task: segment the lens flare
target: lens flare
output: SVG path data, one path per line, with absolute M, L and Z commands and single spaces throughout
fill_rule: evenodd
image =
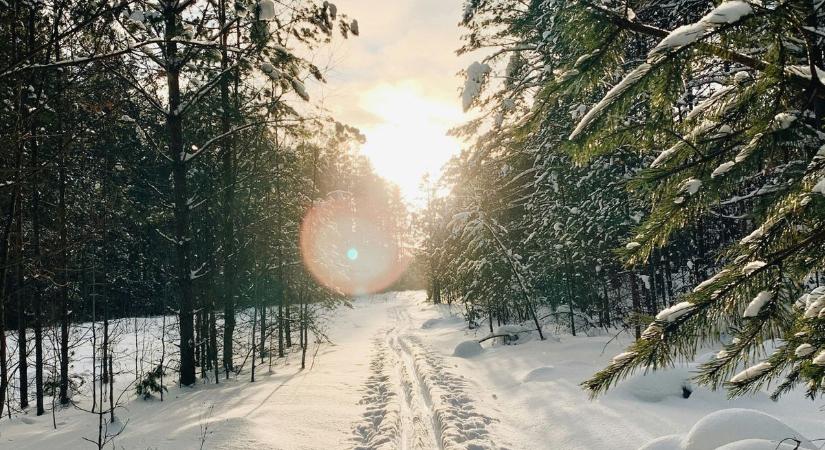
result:
M 329 288 L 350 295 L 362 295 L 380 291 L 388 287 L 400 277 L 406 268 L 407 262 L 399 247 L 398 238 L 384 228 L 378 214 L 368 211 L 356 211 L 351 200 L 347 198 L 338 198 L 322 202 L 312 207 L 302 221 L 300 233 L 300 246 L 304 263 L 317 281 Z

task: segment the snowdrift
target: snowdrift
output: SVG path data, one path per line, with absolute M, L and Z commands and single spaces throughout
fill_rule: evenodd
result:
M 813 450 L 818 448 L 805 437 L 778 419 L 768 414 L 750 409 L 733 408 L 717 411 L 709 414 L 697 422 L 687 434 L 666 436 L 654 440 L 643 446 L 640 450 L 743 450 L 792 449 L 796 448 Z

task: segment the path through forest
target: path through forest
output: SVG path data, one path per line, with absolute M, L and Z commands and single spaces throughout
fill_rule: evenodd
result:
M 690 399 L 681 398 L 681 385 L 693 369 L 687 366 L 646 377 L 634 377 L 592 402 L 577 384 L 622 349 L 631 337 L 605 335 L 551 338 L 543 342 L 534 339 L 517 345 L 492 345 L 488 340 L 482 353 L 470 358 L 452 356 L 456 344 L 484 336 L 488 330 L 468 330 L 457 309 L 425 303 L 423 291 L 374 295 L 353 301 L 352 308 L 340 308 L 328 314 L 328 334 L 334 344 L 322 344 L 307 370 L 299 371 L 299 354 L 292 354 L 287 365 L 278 363 L 270 375 L 263 366 L 255 383 L 248 382 L 248 373 L 222 384 L 200 384 L 194 388 L 171 388 L 165 402 L 134 400 L 118 411 L 118 426 L 126 426 L 115 441 L 115 448 L 138 449 L 411 449 L 635 449 L 654 437 L 683 432 L 707 413 L 732 406 L 758 409 L 780 417 L 801 432 L 820 437 L 819 402 L 810 402 L 795 394 L 776 404 L 763 394 L 728 402 L 723 393 L 695 387 Z M 0 448 L 39 449 L 48 448 L 87 449 L 97 432 L 97 416 L 71 409 L 58 412 L 54 431 L 51 417 L 27 415 L 0 422 Z M 547 334 L 552 337 L 554 329 L 548 326 Z

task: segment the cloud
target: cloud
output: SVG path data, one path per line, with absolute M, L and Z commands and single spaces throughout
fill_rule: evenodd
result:
M 315 87 L 317 93 L 313 96 L 339 120 L 362 129 L 368 141 L 362 150 L 372 161 L 378 173 L 399 185 L 408 200 L 414 201 L 421 176 L 427 172 L 436 176 L 442 164 L 459 151 L 460 145 L 454 138 L 446 136 L 447 130 L 466 119 L 461 110 L 459 91 L 462 81 L 456 74 L 468 65 L 471 57 L 457 57 L 455 51 L 460 47 L 462 30 L 458 25 L 463 9 L 461 0 L 396 0 L 386 1 L 364 0 L 342 0 L 337 3 L 338 10 L 359 21 L 360 35 L 346 40 L 338 39 L 324 52 L 315 55 L 315 63 L 326 68 L 327 85 Z
M 362 35 L 344 41 L 340 39 L 321 60 L 330 62 L 327 85 L 323 87 L 321 94 L 325 106 L 331 110 L 339 120 L 361 127 L 378 123 L 382 119 L 361 108 L 359 99 L 374 86 L 382 84 L 396 84 L 411 80 L 426 88 L 424 95 L 441 101 L 458 103 L 461 80 L 455 75 L 467 65 L 468 57 L 456 58 L 455 51 L 461 44 L 460 38 L 462 31 L 457 25 L 463 10 L 460 0 L 395 0 L 389 1 L 351 0 L 337 4 L 339 10 L 358 20 Z

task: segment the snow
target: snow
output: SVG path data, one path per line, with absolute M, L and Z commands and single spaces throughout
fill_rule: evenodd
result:
M 267 62 L 263 62 L 260 67 L 261 71 L 268 75 L 269 75 L 275 72 L 275 68 L 272 63 Z
M 641 450 L 679 450 L 683 449 L 682 444 L 682 435 L 668 435 L 653 440 L 638 449 Z
M 275 9 L 275 4 L 273 0 L 258 0 L 259 15 L 259 19 L 266 21 L 274 20 L 276 16 Z
M 756 133 L 747 145 L 741 147 L 741 149 L 734 158 L 734 162 L 740 163 L 747 159 L 756 147 L 764 134 L 762 133 Z
M 765 305 L 771 301 L 773 297 L 772 293 L 765 291 L 760 291 L 757 295 L 748 305 L 743 313 L 743 317 L 750 318 L 758 316 L 761 310 Z
M 650 53 L 647 62 L 659 62 L 663 54 L 697 42 L 722 25 L 735 23 L 753 13 L 753 9 L 746 1 L 732 0 L 720 4 L 697 22 L 681 26 L 675 29 L 659 42 Z
M 669 370 L 652 372 L 631 377 L 617 386 L 614 392 L 607 394 L 611 396 L 621 396 L 637 400 L 646 404 L 663 402 L 669 399 L 689 399 L 694 390 L 691 381 L 695 367 L 685 363 Z
M 822 311 L 825 311 L 825 294 L 816 296 L 810 294 L 808 298 L 810 302 L 806 307 L 803 317 L 807 319 L 818 317 Z
M 534 369 L 529 372 L 523 377 L 522 381 L 526 383 L 533 382 L 552 382 L 556 377 L 556 372 L 554 367 L 550 366 L 545 366 Z
M 755 271 L 764 267 L 767 264 L 763 261 L 757 261 L 752 261 L 746 264 L 742 269 L 742 273 L 746 275 L 750 275 Z
M 724 269 L 719 272 L 710 278 L 700 283 L 693 289 L 692 293 L 697 293 L 716 282 L 722 277 L 728 273 L 728 269 Z
M 695 179 L 689 179 L 684 181 L 681 185 L 679 191 L 687 194 L 688 195 L 692 195 L 696 194 L 701 187 L 703 181 L 693 178 Z
M 647 450 L 705 450 L 720 449 L 733 450 L 784 449 L 778 442 L 788 439 L 798 439 L 800 443 L 798 448 L 795 442 L 787 448 L 814 449 L 818 448 L 800 433 L 787 425 L 777 418 L 763 412 L 750 409 L 736 408 L 730 408 L 709 414 L 697 422 L 685 436 L 669 436 L 651 443 L 641 448 Z
M 735 161 L 728 161 L 719 165 L 712 173 L 710 178 L 716 178 L 725 174 L 732 169 L 735 164 Z
M 624 352 L 616 355 L 611 359 L 611 363 L 614 364 L 620 364 L 626 361 L 631 359 L 637 355 L 637 353 L 633 351 L 627 351 L 629 352 Z
M 626 244 L 625 248 L 629 250 L 632 250 L 637 248 L 641 246 L 641 244 L 637 242 L 633 241 Z
M 771 364 L 767 362 L 762 362 L 743 370 L 730 379 L 730 383 L 741 383 L 749 381 L 758 377 L 762 375 L 766 372 L 771 368 Z
M 802 343 L 795 349 L 794 353 L 796 357 L 803 358 L 813 353 L 815 349 L 812 345 L 807 343 Z
M 750 4 L 744 1 L 734 0 L 722 3 L 700 20 L 703 22 L 717 24 L 732 24 L 753 13 L 753 10 Z
M 462 94 L 462 103 L 464 111 L 468 111 L 479 95 L 481 91 L 481 87 L 487 75 L 491 72 L 491 68 L 489 65 L 475 61 L 467 69 L 465 84 Z
M 816 365 L 825 366 L 825 350 L 821 351 L 820 351 L 818 355 L 812 360 L 812 363 Z
M 685 301 L 672 306 L 661 311 L 656 315 L 656 320 L 670 322 L 674 321 L 685 314 L 695 307 L 693 303 Z
M 726 393 L 689 384 L 698 363 L 681 363 L 672 369 L 634 374 L 594 401 L 578 384 L 611 361 L 610 357 L 633 343 L 632 333 L 594 331 L 591 336 L 562 335 L 558 340 L 539 341 L 534 333 L 519 333 L 520 345 L 504 345 L 491 339 L 482 343 L 483 352 L 471 358 L 451 356 L 460 342 L 476 342 L 488 334 L 488 323 L 471 330 L 461 318 L 463 307 L 425 303 L 425 292 L 385 293 L 352 300 L 352 308 L 342 308 L 329 315 L 327 326 L 332 343 L 310 348 L 308 369 L 300 371 L 296 353 L 277 363 L 270 374 L 263 367 L 255 384 L 249 382 L 248 372 L 217 385 L 203 383 L 191 388 L 176 388 L 172 379 L 164 402 L 132 399 L 118 413 L 119 424 L 128 424 L 115 441 L 114 448 L 176 450 L 201 448 L 202 427 L 206 427 L 204 448 L 362 449 L 430 448 L 461 449 L 607 449 L 616 450 L 649 449 L 705 450 L 736 443 L 731 449 L 764 448 L 750 446 L 791 436 L 821 437 L 822 400 L 809 401 L 802 392 L 793 392 L 773 403 L 765 392 L 728 401 Z M 31 413 L 0 421 L 0 448 L 32 449 L 57 448 L 72 450 L 90 448 L 81 438 L 97 436 L 97 417 L 71 408 L 56 412 L 57 430 L 53 430 L 51 416 L 36 417 Z M 504 329 L 525 330 L 530 326 L 514 325 Z M 684 399 L 684 386 L 692 392 Z M 128 381 L 116 381 L 116 385 L 125 386 Z M 123 351 L 127 339 L 117 347 Z
M 478 342 L 473 340 L 465 341 L 458 344 L 455 348 L 453 355 L 459 357 L 464 358 L 468 358 L 476 356 L 483 352 L 483 347 Z
M 708 98 L 704 100 L 691 110 L 686 117 L 686 120 L 694 120 L 712 108 L 720 109 L 720 108 L 724 109 L 724 105 L 729 104 L 729 102 L 727 103 L 723 102 L 726 98 L 736 90 L 734 86 L 725 86 L 719 88 L 715 93 Z
M 752 232 L 747 236 L 740 241 L 741 244 L 745 245 L 762 238 L 764 234 L 762 227 L 759 227 Z
M 785 72 L 791 75 L 794 75 L 810 79 L 812 78 L 811 69 L 810 65 L 806 64 L 807 65 L 789 65 L 785 66 Z M 816 74 L 820 82 L 825 82 L 825 71 L 819 67 L 815 67 Z
M 309 101 L 309 95 L 305 87 L 304 83 L 296 78 L 292 77 L 290 79 L 290 83 L 294 91 L 305 101 Z
M 822 195 L 825 195 L 825 177 L 821 178 L 812 189 L 813 194 L 814 193 L 818 193 Z
M 797 116 L 794 114 L 786 112 L 778 113 L 774 118 L 774 123 L 777 128 L 783 130 L 789 128 L 793 122 L 797 119 Z
M 632 71 L 626 75 L 624 79 L 608 91 L 606 95 L 581 119 L 572 133 L 570 134 L 569 139 L 572 140 L 579 136 L 588 125 L 609 106 L 649 72 L 652 67 L 650 64 L 644 63 L 638 66 Z
M 696 42 L 702 38 L 708 31 L 708 25 L 700 21 L 696 23 L 681 26 L 672 31 L 669 35 L 662 39 L 650 53 L 655 54 L 682 47 Z
M 142 26 L 145 19 L 145 15 L 143 11 L 139 10 L 135 10 L 128 16 L 128 20 L 137 25 Z
M 705 120 L 692 129 L 686 138 L 678 141 L 678 142 L 669 148 L 661 152 L 649 167 L 654 168 L 660 167 L 665 162 L 674 154 L 687 146 L 686 141 L 693 141 L 695 140 L 717 126 L 716 122 Z
M 494 344 L 509 345 L 518 345 L 532 340 L 533 336 L 532 331 L 534 331 L 534 327 L 518 325 L 503 325 L 496 328 L 492 334 L 503 336 L 495 339 Z
M 757 439 L 745 439 L 718 447 L 718 450 L 798 450 L 805 447 L 798 446 L 795 441 L 787 440 L 781 440 L 777 439 L 773 440 Z

